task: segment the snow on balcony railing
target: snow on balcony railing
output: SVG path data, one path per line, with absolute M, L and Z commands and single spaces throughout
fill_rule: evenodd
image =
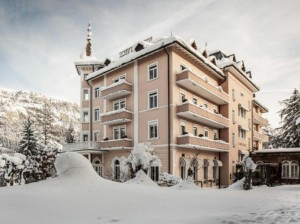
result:
M 120 139 L 115 139 L 103 141 L 102 140 L 101 145 L 102 149 L 114 150 L 127 149 L 132 147 L 133 146 L 132 139 L 127 138 L 124 138 Z
M 102 88 L 101 91 L 102 98 L 110 100 L 119 97 L 129 95 L 132 91 L 132 84 L 123 79 L 116 82 L 109 86 Z
M 102 147 L 101 146 L 100 142 L 94 142 L 87 141 L 83 142 L 70 143 L 63 145 L 62 151 L 71 151 L 86 150 L 90 149 L 94 150 L 98 150 Z
M 218 104 L 224 104 L 228 103 L 229 99 L 229 95 L 223 91 L 222 87 L 214 84 L 210 82 L 206 76 L 201 76 L 186 68 L 186 69 L 183 70 L 177 73 L 176 79 L 178 84 L 184 86 L 194 92 L 199 93 L 199 92 L 207 98 Z
M 101 119 L 102 123 L 107 124 L 118 124 L 122 123 L 129 122 L 131 121 L 133 116 L 132 113 L 124 108 L 123 109 L 112 111 L 104 113 L 101 115 Z

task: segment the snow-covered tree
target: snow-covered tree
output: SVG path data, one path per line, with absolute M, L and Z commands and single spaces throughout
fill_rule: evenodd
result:
M 31 156 L 36 155 L 38 154 L 37 145 L 37 141 L 33 128 L 33 120 L 29 117 L 25 120 L 22 133 L 22 138 L 19 145 L 19 152 L 24 155 L 27 156 Z
M 74 143 L 76 140 L 74 128 L 73 123 L 70 123 L 68 130 L 66 132 L 65 137 L 65 141 L 68 143 Z
M 131 152 L 127 159 L 127 165 L 129 166 L 129 170 L 131 174 L 131 177 L 134 177 L 137 172 L 138 171 L 142 169 L 146 174 L 151 165 L 154 161 L 160 163 L 160 160 L 157 155 L 155 155 L 154 149 L 151 145 L 151 144 L 147 142 L 148 143 L 139 143 Z
M 280 111 L 280 115 L 282 120 L 281 133 L 278 137 L 277 140 L 281 147 L 289 148 L 298 147 L 300 146 L 300 123 L 296 121 L 299 119 L 300 115 L 300 93 L 298 89 L 295 89 L 291 97 L 288 99 L 282 101 L 281 104 L 283 104 L 284 108 Z

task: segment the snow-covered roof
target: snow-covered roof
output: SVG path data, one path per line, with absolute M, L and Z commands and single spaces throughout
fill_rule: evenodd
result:
M 269 111 L 268 108 L 261 104 L 263 103 L 260 102 L 256 99 L 255 98 L 253 102 L 258 106 L 263 109 L 263 112 L 268 112 Z
M 85 80 L 89 80 L 116 69 L 124 66 L 140 58 L 144 57 L 157 51 L 165 47 L 169 46 L 173 44 L 177 44 L 181 47 L 188 51 L 196 57 L 203 63 L 208 67 L 214 71 L 219 76 L 224 78 L 224 74 L 221 69 L 216 66 L 208 59 L 203 56 L 200 52 L 195 49 L 187 42 L 180 37 L 176 36 L 171 36 L 169 37 L 163 37 L 159 39 L 155 39 L 148 43 L 144 43 L 144 48 L 138 51 L 134 51 L 131 53 L 123 56 L 118 59 L 112 63 L 90 74 Z M 137 42 L 140 43 L 142 42 Z
M 266 153 L 300 153 L 300 148 L 279 148 L 277 149 L 264 149 L 253 152 L 253 154 Z

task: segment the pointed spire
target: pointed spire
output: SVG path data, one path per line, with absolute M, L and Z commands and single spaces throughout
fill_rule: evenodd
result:
M 93 56 L 92 41 L 92 33 L 91 29 L 92 29 L 91 25 L 91 21 L 88 26 L 87 32 L 88 30 L 87 39 L 86 52 L 85 52 L 87 57 L 91 57 Z

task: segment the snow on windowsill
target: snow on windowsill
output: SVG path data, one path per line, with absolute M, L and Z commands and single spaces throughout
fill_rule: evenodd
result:
M 122 109 L 106 112 L 101 114 L 101 116 L 104 116 L 116 114 L 124 112 L 127 112 L 132 114 L 133 113 L 129 111 L 125 108 L 122 108 Z
M 132 85 L 132 84 L 128 82 L 124 79 L 122 79 L 118 80 L 117 82 L 115 82 L 112 84 L 108 86 L 102 88 L 101 91 L 103 91 L 110 88 L 120 85 L 124 83 L 129 84 L 127 85 Z

